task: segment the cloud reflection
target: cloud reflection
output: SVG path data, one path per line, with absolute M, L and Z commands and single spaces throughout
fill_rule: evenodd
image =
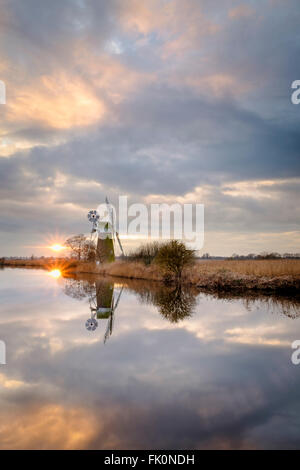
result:
M 297 448 L 298 433 L 294 424 L 300 417 L 298 370 L 290 362 L 290 348 L 286 346 L 294 337 L 299 320 L 269 312 L 263 302 L 256 300 L 251 311 L 238 299 L 219 299 L 203 295 L 193 297 L 193 314 L 181 317 L 175 323 L 172 317 L 160 313 L 161 292 L 158 286 L 151 288 L 136 282 L 127 282 L 115 316 L 114 332 L 105 347 L 102 343 L 104 330 L 100 327 L 92 334 L 86 330 L 84 325 L 89 308 L 88 297 L 95 289 L 95 278 L 75 281 L 61 278 L 60 289 L 56 297 L 51 296 L 51 285 L 45 286 L 43 274 L 35 271 L 14 271 L 6 269 L 0 272 L 2 297 L 6 299 L 6 307 L 0 311 L 1 336 L 5 339 L 8 349 L 7 366 L 1 370 L 0 412 L 1 424 L 0 447 L 5 448 L 121 448 L 125 449 L 142 448 Z M 258 341 L 227 341 L 234 328 L 257 337 L 276 338 L 281 342 L 265 345 Z M 64 291 L 73 281 L 78 288 L 78 296 L 65 295 Z M 58 288 L 53 279 L 53 290 Z

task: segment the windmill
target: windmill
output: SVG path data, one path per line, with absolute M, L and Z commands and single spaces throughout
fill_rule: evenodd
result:
M 98 280 L 100 281 L 96 281 L 96 295 L 92 295 L 89 300 L 90 305 L 91 317 L 86 321 L 85 326 L 88 331 L 95 331 L 98 326 L 98 320 L 107 320 L 107 324 L 106 329 L 104 336 L 104 344 L 111 335 L 113 331 L 114 319 L 114 315 L 117 308 L 123 291 L 123 286 L 118 295 L 119 296 L 115 296 L 114 289 L 114 285 L 102 280 Z
M 102 263 L 111 262 L 115 261 L 115 245 L 117 241 L 122 254 L 123 256 L 124 254 L 123 248 L 118 233 L 115 228 L 114 212 L 106 197 L 105 203 L 106 205 L 106 211 L 101 217 L 97 210 L 90 210 L 87 216 L 89 221 L 92 223 L 91 240 L 96 245 L 96 259 Z

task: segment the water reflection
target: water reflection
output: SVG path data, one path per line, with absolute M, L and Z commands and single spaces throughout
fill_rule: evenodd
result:
M 61 277 L 62 274 L 60 270 L 58 269 L 54 269 L 50 271 L 49 270 L 49 275 L 52 276 L 52 277 L 57 279 L 57 278 Z
M 145 303 L 152 304 L 157 307 L 160 314 L 172 323 L 177 323 L 184 319 L 191 317 L 194 312 L 196 304 L 196 298 L 198 294 L 196 290 L 189 288 L 189 289 L 180 285 L 169 286 L 161 285 L 162 284 L 149 286 L 129 284 L 130 288 L 136 293 L 137 293 L 140 301 Z
M 0 368 L 0 448 L 56 448 L 123 449 L 154 448 L 159 449 L 202 448 L 299 448 L 300 416 L 300 368 L 291 363 L 291 341 L 300 338 L 300 323 L 297 312 L 297 299 L 278 298 L 268 303 L 264 297 L 252 297 L 207 295 L 196 290 L 165 288 L 157 283 L 102 279 L 88 276 L 78 279 L 55 279 L 41 271 L 15 270 L 0 271 L 0 336 L 7 344 L 7 365 Z M 116 322 L 105 348 L 101 341 L 112 319 Z M 98 329 L 89 332 L 84 325 L 88 317 L 97 319 Z M 97 318 L 98 309 L 110 309 L 103 312 L 108 318 Z
M 255 292 L 248 292 L 243 294 L 237 293 L 233 292 L 209 292 L 208 295 L 213 298 L 231 302 L 235 301 L 240 300 L 249 312 L 258 303 L 263 304 L 266 309 L 271 312 L 275 312 L 283 315 L 291 319 L 295 319 L 300 317 L 300 293 L 293 297 L 291 296 L 263 294 Z
M 70 278 L 66 280 L 66 284 L 64 290 L 67 295 L 80 300 L 86 297 L 88 298 L 90 313 L 90 317 L 85 321 L 85 326 L 88 331 L 95 331 L 98 326 L 98 321 L 103 320 L 106 324 L 104 336 L 104 344 L 112 334 L 113 330 L 115 312 L 118 306 L 123 290 L 123 286 L 119 289 L 119 293 L 115 292 L 114 283 L 104 280 L 96 280 L 95 282 L 89 281 L 80 281 Z
M 281 296 L 261 294 L 256 292 L 244 293 L 244 294 L 232 292 L 207 292 L 191 286 L 169 285 L 149 281 L 122 279 L 117 282 L 112 278 L 98 279 L 91 275 L 81 275 L 81 278 L 75 277 L 69 277 L 65 279 L 64 290 L 65 294 L 79 300 L 87 297 L 90 305 L 91 319 L 113 319 L 116 308 L 119 303 L 122 291 L 124 287 L 128 290 L 134 292 L 141 303 L 152 305 L 156 307 L 161 315 L 172 323 L 177 323 L 192 316 L 195 311 L 197 303 L 197 298 L 202 293 L 213 299 L 218 299 L 227 302 L 241 301 L 245 308 L 249 311 L 257 307 L 257 303 L 263 304 L 266 310 L 283 315 L 292 319 L 300 318 L 300 297 Z M 86 325 L 95 325 L 95 327 L 87 328 L 94 331 L 97 327 L 97 321 L 92 321 Z
M 98 326 L 97 320 L 104 319 L 108 320 L 105 336 L 105 341 L 112 332 L 114 316 L 117 307 L 119 303 L 124 286 L 122 286 L 118 293 L 115 293 L 115 285 L 113 280 L 78 280 L 68 278 L 64 290 L 67 295 L 80 300 L 87 297 L 89 302 L 91 316 L 86 322 L 86 328 L 90 331 L 95 331 Z M 155 305 L 162 316 L 172 323 L 177 323 L 184 319 L 192 316 L 196 303 L 196 299 L 199 292 L 194 289 L 184 287 L 180 285 L 168 286 L 162 284 L 154 283 L 148 285 L 144 282 L 133 282 L 126 284 L 127 288 L 134 291 L 137 295 L 140 302 Z

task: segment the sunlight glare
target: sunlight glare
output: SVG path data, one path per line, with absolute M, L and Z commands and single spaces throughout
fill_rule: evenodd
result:
M 58 243 L 56 243 L 49 247 L 52 250 L 58 252 L 65 249 L 66 248 L 62 245 Z
M 61 275 L 61 271 L 58 269 L 53 269 L 53 270 L 49 272 L 49 275 L 53 277 L 54 278 L 59 278 Z

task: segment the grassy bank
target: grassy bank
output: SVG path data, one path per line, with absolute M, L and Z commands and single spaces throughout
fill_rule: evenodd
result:
M 0 261 L 0 266 L 14 267 L 19 268 L 40 268 L 50 270 L 54 268 L 64 270 L 75 270 L 79 266 L 79 262 L 67 259 L 63 259 L 48 257 L 50 258 L 36 259 L 6 259 L 2 258 Z
M 278 292 L 295 294 L 299 292 L 300 288 L 300 260 L 292 260 L 284 259 L 282 260 L 272 260 L 214 261 L 214 260 L 196 263 L 193 267 L 188 268 L 184 271 L 182 279 L 183 284 L 197 287 L 212 291 L 228 291 L 232 290 L 245 291 L 249 290 L 274 293 Z M 155 265 L 145 266 L 143 263 L 118 261 L 111 264 L 97 266 L 87 263 L 78 265 L 75 272 L 95 273 L 132 279 L 139 279 L 155 281 L 163 281 L 163 277 L 161 272 Z
M 183 285 L 193 286 L 213 292 L 228 292 L 232 291 L 241 292 L 254 291 L 268 293 L 278 293 L 299 295 L 300 289 L 300 260 L 282 259 L 278 260 L 227 260 L 217 261 L 213 260 L 197 262 L 194 266 L 184 270 L 182 280 Z M 75 261 L 50 258 L 45 259 L 21 260 L 7 260 L 1 265 L 13 267 L 41 268 L 50 270 L 55 268 L 61 270 L 63 274 L 80 273 L 85 273 L 115 276 L 130 279 L 141 279 L 151 281 L 163 281 L 163 275 L 157 266 L 153 264 L 147 266 L 139 262 L 131 262 L 117 261 L 113 263 L 98 266 L 94 263 L 86 263 Z

